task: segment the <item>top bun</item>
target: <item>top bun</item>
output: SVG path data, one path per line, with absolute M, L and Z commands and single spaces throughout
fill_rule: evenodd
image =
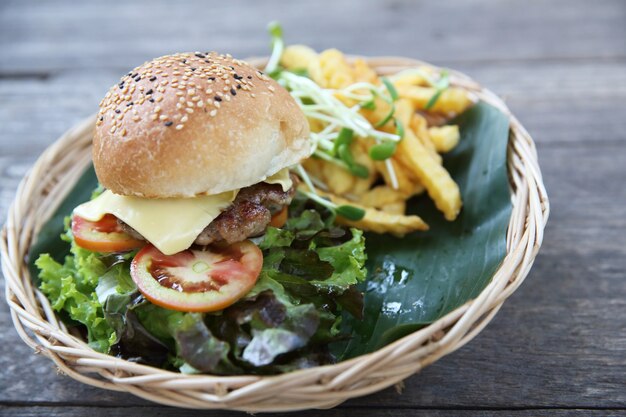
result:
M 124 76 L 119 84 L 111 88 L 100 105 L 93 142 L 93 161 L 99 181 L 106 188 L 117 194 L 152 198 L 191 197 L 201 194 L 215 194 L 252 185 L 284 168 L 299 162 L 311 154 L 308 122 L 297 104 L 285 89 L 249 64 L 226 55 L 195 52 L 165 56 L 145 63 Z

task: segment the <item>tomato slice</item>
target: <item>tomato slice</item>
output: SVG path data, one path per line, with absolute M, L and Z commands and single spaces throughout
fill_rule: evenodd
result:
M 110 214 L 106 214 L 102 219 L 96 222 L 89 221 L 73 214 L 71 223 L 72 233 L 76 242 L 79 246 L 92 251 L 101 252 L 117 252 L 130 250 L 144 246 L 146 242 L 141 240 L 135 239 L 123 231 L 119 225 L 116 217 Z
M 204 250 L 186 250 L 173 255 L 165 255 L 152 245 L 149 244 L 139 251 L 131 263 L 131 275 L 141 293 L 154 304 L 169 309 L 188 312 L 209 312 L 221 310 L 231 305 L 251 290 L 258 278 L 263 262 L 263 258 L 260 248 L 247 240 L 229 245 L 213 246 Z
M 286 205 L 281 211 L 273 216 L 272 217 L 270 222 L 269 225 L 277 228 L 281 228 L 286 222 L 288 218 L 288 209 Z

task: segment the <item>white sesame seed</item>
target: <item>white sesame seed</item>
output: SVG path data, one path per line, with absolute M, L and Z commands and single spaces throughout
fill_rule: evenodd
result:
M 168 116 L 166 115 L 160 115 L 159 118 L 159 120 L 164 121 L 162 120 L 167 120 L 168 118 Z
M 175 126 L 176 130 L 181 130 L 184 126 L 183 124 L 179 124 Z
M 191 108 L 187 108 L 185 109 L 187 113 L 192 113 L 195 111 Z
M 217 114 L 217 110 L 213 109 L 214 110 L 211 110 L 209 114 L 210 114 L 211 117 L 213 117 Z

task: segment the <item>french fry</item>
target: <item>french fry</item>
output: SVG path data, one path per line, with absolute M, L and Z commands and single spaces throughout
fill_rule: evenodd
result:
M 445 218 L 450 221 L 454 220 L 457 216 L 461 208 L 461 199 L 459 187 L 453 180 L 443 166 L 433 159 L 424 145 L 413 135 L 408 134 L 399 144 L 397 153 L 401 156 L 404 163 L 409 166 L 425 187 L 438 209 L 443 212 Z
M 363 178 L 355 177 L 353 188 L 350 193 L 357 195 L 360 195 L 369 190 L 373 184 L 379 177 L 374 161 L 370 158 L 367 152 L 367 145 L 360 140 L 352 142 L 351 149 L 355 162 L 364 166 L 369 170 L 369 178 Z
M 380 209 L 384 212 L 392 214 L 403 215 L 405 214 L 406 209 L 406 205 L 405 201 L 399 201 L 399 202 L 387 204 L 382 206 Z
M 419 230 L 428 230 L 428 226 L 418 215 L 405 215 L 388 213 L 374 208 L 362 206 L 353 202 L 329 193 L 323 193 L 318 191 L 318 194 L 328 197 L 333 202 L 339 205 L 348 204 L 365 210 L 365 216 L 360 221 L 351 221 L 340 216 L 336 217 L 338 223 L 377 233 L 390 233 L 396 236 L 401 237 L 411 232 Z
M 429 128 L 428 130 L 431 140 L 438 152 L 444 153 L 449 151 L 453 149 L 458 143 L 460 138 L 460 134 L 458 125 L 445 125 L 447 126 L 433 127 Z
M 403 202 L 406 198 L 404 194 L 385 185 L 379 185 L 362 194 L 359 199 L 359 202 L 365 206 L 380 208 L 387 205 L 399 202 Z
M 432 141 L 427 127 L 427 121 L 422 115 L 418 114 L 414 114 L 411 116 L 410 129 L 415 135 L 429 151 L 431 155 L 438 163 L 442 164 L 442 157 L 437 152 L 436 147 Z
M 312 62 L 318 60 L 318 54 L 310 47 L 303 45 L 290 45 L 285 48 L 281 57 L 280 63 L 288 70 L 294 70 L 307 69 Z
M 393 158 L 391 158 L 390 162 L 393 168 L 396 178 L 398 185 L 398 191 L 404 194 L 408 194 L 412 192 L 414 188 L 413 184 L 409 178 L 406 171 L 402 169 L 399 163 Z M 375 166 L 378 171 L 382 176 L 385 182 L 389 187 L 394 188 L 390 173 L 384 161 L 375 161 Z
M 315 132 L 318 133 L 323 130 L 325 126 L 323 122 L 317 119 L 309 118 L 308 117 L 309 127 L 311 132 Z
M 319 54 L 319 63 L 321 71 L 319 75 L 319 79 L 314 79 L 319 85 L 325 88 L 329 88 L 338 89 L 346 87 L 355 82 L 352 68 L 350 66 L 341 52 L 336 49 L 328 49 Z
M 403 190 L 403 194 L 405 199 L 407 199 L 425 192 L 425 188 L 417 176 L 411 168 L 409 160 L 403 161 L 402 156 L 398 151 L 392 159 L 396 162 L 397 166 L 402 170 L 409 180 L 410 186 Z M 410 165 L 406 165 L 405 162 L 408 164 Z
M 359 112 L 373 125 L 377 125 L 381 121 L 385 119 L 391 110 L 391 105 L 379 97 L 376 97 L 374 100 L 375 109 L 372 110 L 363 108 Z M 383 127 L 378 129 L 384 130 L 390 132 L 394 132 L 393 120 L 389 120 Z
M 398 121 L 404 125 L 404 135 L 413 135 L 421 141 L 423 145 L 427 148 L 435 161 L 441 163 L 441 157 L 437 152 L 428 135 L 426 120 L 420 115 L 415 113 L 415 109 L 411 100 L 402 97 L 396 104 L 396 112 L 395 114 L 398 119 Z
M 472 104 L 472 99 L 466 91 L 459 88 L 451 87 L 443 91 L 431 109 L 427 111 L 445 113 L 453 113 L 457 114 L 461 113 Z M 431 87 L 411 86 L 399 85 L 398 92 L 400 97 L 408 99 L 412 101 L 417 109 L 424 110 L 427 104 L 436 93 L 436 89 Z
M 407 71 L 390 77 L 396 89 L 400 88 L 403 86 L 427 86 L 428 84 L 427 80 L 419 73 Z
M 303 169 L 304 168 L 309 176 L 322 182 L 324 182 L 324 178 L 322 172 L 322 165 L 323 161 L 314 157 L 306 159 L 302 162 Z
M 321 161 L 321 170 L 324 181 L 327 184 L 330 191 L 339 195 L 343 195 L 351 190 L 353 186 L 355 178 L 349 171 L 328 161 Z
M 401 98 L 397 101 L 396 106 L 395 115 L 399 122 L 403 124 L 404 127 L 409 127 L 412 117 L 415 111 L 415 109 L 412 101 L 405 98 Z
M 374 84 L 379 84 L 379 80 L 378 76 L 374 70 L 369 66 L 365 60 L 358 58 L 353 62 L 353 71 L 355 82 L 368 82 Z
M 405 135 L 413 135 L 419 139 L 429 151 L 431 155 L 438 163 L 442 162 L 441 156 L 437 153 L 434 145 L 428 136 L 427 125 L 425 118 L 420 115 L 415 113 L 414 105 L 410 100 L 401 98 L 396 105 L 396 110 L 395 114 L 400 123 L 402 123 L 405 129 Z

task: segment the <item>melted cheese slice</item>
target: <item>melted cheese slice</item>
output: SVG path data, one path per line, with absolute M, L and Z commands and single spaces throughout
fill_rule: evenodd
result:
M 117 195 L 107 190 L 96 198 L 73 209 L 75 214 L 89 221 L 98 221 L 107 213 L 113 214 L 134 229 L 167 256 L 189 248 L 198 235 L 224 210 L 230 205 L 235 198 L 238 191 L 232 191 L 219 194 L 189 198 L 147 199 L 138 197 Z
M 288 191 L 293 185 L 292 181 L 289 174 L 289 169 L 286 168 L 279 171 L 271 176 L 266 178 L 263 182 L 271 184 L 280 184 L 284 192 Z
M 200 233 L 223 211 L 233 202 L 239 190 L 235 190 L 214 195 L 206 195 L 188 198 L 149 199 L 137 197 L 117 195 L 107 189 L 98 197 L 75 208 L 73 213 L 89 221 L 98 221 L 107 213 L 113 214 L 135 230 L 162 252 L 167 255 L 171 255 L 189 248 Z M 283 169 L 263 181 L 270 184 L 280 184 L 284 192 L 288 190 L 293 186 L 288 169 Z

